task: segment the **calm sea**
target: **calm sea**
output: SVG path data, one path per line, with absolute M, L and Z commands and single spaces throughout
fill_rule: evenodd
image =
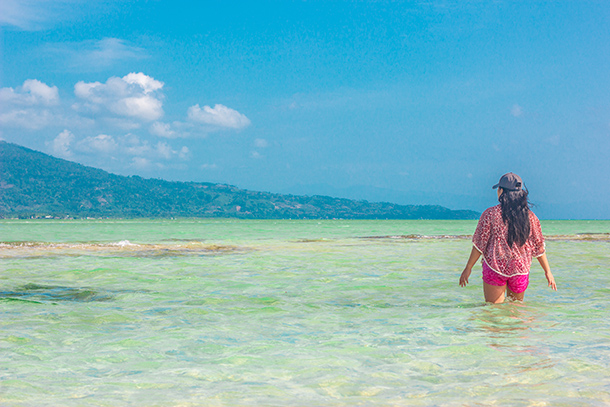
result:
M 0 221 L 0 406 L 488 406 L 610 406 L 610 221 L 543 221 L 548 255 L 560 291 L 549 290 L 540 266 L 534 263 L 524 303 L 484 305 L 478 265 L 467 288 L 460 288 L 457 281 L 471 249 L 470 239 L 477 221 L 404 221 L 90 220 Z

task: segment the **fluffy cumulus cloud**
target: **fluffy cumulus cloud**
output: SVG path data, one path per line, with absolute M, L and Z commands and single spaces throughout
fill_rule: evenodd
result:
M 133 158 L 131 160 L 130 166 L 138 169 L 145 170 L 155 167 L 162 168 L 165 166 L 157 160 L 168 161 L 176 159 L 176 158 L 183 161 L 190 159 L 190 151 L 185 145 L 179 150 L 174 150 L 167 142 L 159 142 L 153 145 L 149 145 L 147 141 L 142 141 L 132 136 L 130 140 L 131 146 L 127 151 L 133 154 Z
M 213 109 L 209 106 L 205 106 L 202 108 L 197 104 L 189 108 L 187 113 L 188 117 L 191 121 L 221 128 L 239 129 L 243 129 L 251 124 L 250 120 L 244 115 L 235 110 L 220 104 L 216 104 Z
M 117 150 L 119 146 L 113 137 L 109 135 L 103 134 L 95 136 L 89 136 L 78 142 L 77 147 L 81 151 L 85 152 L 98 153 L 111 153 Z
M 141 157 L 133 157 L 131 164 L 132 167 L 142 170 L 147 170 L 153 167 L 152 163 L 149 159 Z
M 71 145 L 75 138 L 75 137 L 69 130 L 65 129 L 51 142 L 51 148 L 53 153 L 57 156 L 65 158 L 68 158 L 72 156 Z
M 205 137 L 209 134 L 205 131 L 202 132 L 198 124 L 188 121 L 174 121 L 170 123 L 160 122 L 158 121 L 151 124 L 148 129 L 150 134 L 158 137 L 171 139 L 178 138 L 187 138 L 195 136 Z
M 150 143 L 133 134 L 127 134 L 120 139 L 121 150 L 125 153 L 131 155 L 151 159 L 156 159 L 171 160 L 177 158 L 183 160 L 191 158 L 189 149 L 185 146 L 178 150 L 176 150 L 167 143 L 160 141 L 156 143 Z
M 142 73 L 131 73 L 121 78 L 115 77 L 109 78 L 105 83 L 95 82 L 88 83 L 81 81 L 75 85 L 74 92 L 77 97 L 82 100 L 82 104 L 76 104 L 75 108 L 94 113 L 110 113 L 116 115 L 144 121 L 154 121 L 163 116 L 162 104 L 160 91 L 164 84 Z
M 9 127 L 16 127 L 31 130 L 39 130 L 57 123 L 55 116 L 51 111 L 45 109 L 41 110 L 30 108 L 26 108 L 22 109 L 13 109 L 1 112 L 0 114 L 0 124 Z
M 58 112 L 60 100 L 57 86 L 50 86 L 36 79 L 28 79 L 20 86 L 14 89 L 10 87 L 4 88 L 0 88 L 0 124 L 7 126 L 24 128 L 31 130 L 37 130 L 45 127 L 51 124 L 63 121 L 63 116 Z
M 50 86 L 36 79 L 29 79 L 24 81 L 23 85 L 16 89 L 10 88 L 0 88 L 0 104 L 7 104 L 25 106 L 48 106 L 57 105 L 59 102 L 59 97 L 58 88 L 55 86 Z
M 137 85 L 147 94 L 161 89 L 164 85 L 164 83 L 156 80 L 142 73 L 130 73 L 122 78 L 125 82 L 133 85 Z
M 191 155 L 187 146 L 175 149 L 166 142 L 151 143 L 131 133 L 119 137 L 106 134 L 77 138 L 73 133 L 66 129 L 56 136 L 48 145 L 54 155 L 65 158 L 77 158 L 77 156 L 94 156 L 100 158 L 106 157 L 114 159 L 126 158 L 132 167 L 135 163 L 142 164 L 147 163 L 147 165 L 136 165 L 139 169 L 151 166 L 160 167 L 159 161 L 189 160 Z
M 29 79 L 17 88 L 8 87 L 0 89 L 0 124 L 32 130 L 38 130 L 47 127 L 64 127 L 88 125 L 95 126 L 98 122 L 122 129 L 138 129 L 142 123 L 156 121 L 164 115 L 161 91 L 164 83 L 142 73 L 131 73 L 121 78 L 112 76 L 105 83 L 79 81 L 74 88 L 74 94 L 78 101 L 70 106 L 60 100 L 58 87 L 50 86 L 36 79 Z
M 169 138 L 205 137 L 211 132 L 223 130 L 240 130 L 245 128 L 251 124 L 250 120 L 243 114 L 226 106 L 217 103 L 213 108 L 209 106 L 202 107 L 198 104 L 190 107 L 187 111 L 187 121 L 175 121 L 171 123 L 156 121 L 149 126 L 149 133 L 158 137 Z M 260 143 L 266 141 L 262 140 L 257 141 Z
M 242 130 L 252 123 L 243 113 L 218 103 L 214 107 L 194 105 L 187 110 L 185 120 L 177 120 L 170 123 L 159 121 L 164 115 L 163 103 L 164 97 L 163 91 L 164 83 L 141 72 L 133 72 L 121 77 L 110 77 L 104 82 L 97 81 L 91 82 L 79 81 L 74 86 L 74 96 L 65 100 L 60 100 L 58 88 L 36 79 L 29 79 L 17 88 L 8 87 L 0 89 L 0 124 L 15 127 L 32 130 L 55 127 L 58 131 L 62 128 L 85 127 L 109 130 L 133 131 L 141 128 L 148 123 L 147 129 L 150 135 L 165 138 L 181 138 L 195 136 L 205 137 L 211 132 L 222 130 Z
M 173 138 L 177 137 L 176 131 L 172 129 L 170 123 L 155 122 L 150 126 L 149 131 L 152 134 L 159 137 L 169 138 Z
M 3 137 L 19 142 L 23 130 L 32 130 L 46 138 L 46 146 L 51 153 L 59 157 L 86 161 L 96 165 L 110 161 L 140 168 L 162 168 L 169 165 L 183 165 L 191 156 L 191 152 L 187 146 L 174 146 L 172 139 L 191 137 L 205 137 L 212 132 L 241 130 L 252 124 L 244 114 L 221 104 L 210 106 L 193 105 L 177 120 L 166 122 L 161 120 L 164 115 L 163 102 L 165 97 L 163 93 L 164 83 L 146 74 L 133 72 L 122 77 L 114 76 L 102 81 L 85 82 L 81 80 L 74 85 L 74 92 L 61 97 L 59 88 L 37 79 L 28 79 L 19 86 L 0 88 L 0 125 Z M 267 141 L 258 139 L 254 141 L 255 148 L 266 148 Z M 255 158 L 262 157 L 256 152 Z

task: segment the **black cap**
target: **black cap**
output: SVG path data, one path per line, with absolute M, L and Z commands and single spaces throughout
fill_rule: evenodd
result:
M 491 188 L 495 189 L 499 187 L 511 191 L 516 191 L 521 190 L 523 185 L 522 180 L 519 176 L 511 172 L 503 175 L 500 180 L 498 184 L 495 185 Z

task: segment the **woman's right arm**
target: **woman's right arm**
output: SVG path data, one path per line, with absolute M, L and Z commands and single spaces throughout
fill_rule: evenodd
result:
M 488 242 L 491 237 L 491 221 L 490 208 L 483 212 L 480 218 L 473 236 L 473 246 L 465 268 L 460 276 L 459 285 L 462 287 L 466 286 L 473 267 L 482 254 L 481 250 L 482 250 L 486 247 Z
M 545 276 L 548 282 L 549 287 L 556 291 L 557 289 L 553 274 L 552 273 L 550 269 L 550 266 L 545 252 L 541 256 L 537 257 L 537 258 L 545 273 Z
M 468 283 L 468 279 L 472 271 L 473 266 L 474 266 L 481 255 L 481 252 L 478 251 L 475 246 L 473 246 L 471 252 L 470 256 L 467 262 L 467 264 L 460 277 L 459 286 L 464 287 Z

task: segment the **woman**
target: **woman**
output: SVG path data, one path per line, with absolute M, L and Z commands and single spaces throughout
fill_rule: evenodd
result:
M 474 265 L 482 254 L 482 260 L 485 302 L 500 303 L 504 301 L 506 295 L 510 299 L 522 301 L 529 282 L 529 271 L 533 257 L 537 258 L 543 269 L 549 286 L 555 291 L 557 287 L 546 256 L 544 241 L 539 220 L 529 208 L 528 191 L 524 189 L 521 178 L 512 172 L 501 176 L 500 182 L 492 187 L 497 190 L 499 205 L 489 208 L 482 214 L 473 237 L 473 247 L 466 266 L 460 277 L 459 285 L 463 287 L 467 284 Z

